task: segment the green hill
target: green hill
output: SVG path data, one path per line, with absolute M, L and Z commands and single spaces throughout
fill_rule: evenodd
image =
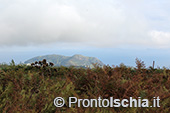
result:
M 53 62 L 55 66 L 79 66 L 77 67 L 81 66 L 86 67 L 88 66 L 89 67 L 93 67 L 92 63 L 93 64 L 96 63 L 102 66 L 103 65 L 104 65 L 100 60 L 94 57 L 89 57 L 81 55 L 75 54 L 77 55 L 70 56 L 56 55 L 54 54 L 52 55 L 38 56 L 30 59 L 24 62 L 24 63 L 29 64 L 27 63 L 32 63 L 36 61 L 40 61 L 44 59 L 46 59 L 48 63 L 49 62 Z

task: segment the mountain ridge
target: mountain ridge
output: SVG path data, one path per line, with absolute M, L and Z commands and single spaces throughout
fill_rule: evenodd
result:
M 80 67 L 78 66 L 89 67 L 93 67 L 93 64 L 97 63 L 98 64 L 101 66 L 102 66 L 105 64 L 97 58 L 96 57 L 92 57 L 84 56 L 80 54 L 76 54 L 72 56 L 67 56 L 55 54 L 53 54 L 49 55 L 37 56 L 27 60 L 23 63 L 27 64 L 32 63 L 36 61 L 40 61 L 44 59 L 46 59 L 48 63 L 49 62 L 53 62 L 54 64 L 54 66 L 65 66 L 67 67 L 72 66 L 76 66 Z

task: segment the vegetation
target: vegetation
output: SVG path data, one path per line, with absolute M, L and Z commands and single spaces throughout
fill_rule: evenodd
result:
M 55 113 L 64 112 L 68 113 L 73 112 L 83 113 L 84 112 L 88 113 L 92 112 L 103 112 L 101 113 L 110 112 L 118 112 L 123 113 L 127 112 L 131 113 L 145 113 L 152 112 L 150 113 L 163 112 L 170 112 L 170 70 L 165 68 L 161 69 L 155 69 L 151 67 L 147 69 L 142 61 L 136 59 L 136 68 L 128 67 L 122 64 L 119 66 L 112 66 L 114 67 L 106 66 L 100 67 L 95 64 L 93 69 L 87 68 L 64 67 L 62 66 L 58 67 L 54 67 L 51 65 L 43 65 L 47 62 L 42 63 L 43 61 L 32 64 L 32 66 L 20 65 L 16 65 L 13 60 L 10 65 L 2 64 L 0 66 L 0 113 L 12 112 L 45 113 Z M 161 100 L 160 103 L 160 108 L 149 108 L 132 107 L 122 108 L 124 107 L 116 108 L 89 108 L 78 107 L 76 106 L 69 108 L 68 106 L 68 102 L 66 102 L 65 106 L 61 108 L 56 108 L 53 103 L 53 100 L 57 97 L 62 97 L 66 100 L 72 96 L 83 99 L 92 99 L 96 98 L 96 99 L 100 96 L 103 98 L 107 98 L 112 97 L 116 99 L 123 99 L 131 97 L 136 98 L 140 97 L 144 99 L 149 99 L 151 102 L 153 98 L 159 96 Z

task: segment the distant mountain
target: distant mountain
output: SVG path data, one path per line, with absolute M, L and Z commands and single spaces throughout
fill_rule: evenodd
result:
M 100 60 L 94 57 L 89 57 L 77 54 L 72 56 L 70 56 L 56 55 L 54 54 L 52 55 L 38 56 L 30 59 L 24 62 L 24 63 L 29 64 L 27 63 L 32 63 L 36 61 L 40 61 L 44 59 L 48 60 L 47 61 L 47 62 L 51 62 L 54 63 L 55 66 L 68 66 L 66 67 L 71 66 L 85 67 L 89 66 L 87 67 L 93 67 L 93 63 L 96 63 L 102 66 L 104 65 Z

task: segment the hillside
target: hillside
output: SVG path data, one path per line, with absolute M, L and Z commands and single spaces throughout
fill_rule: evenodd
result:
M 55 66 L 68 66 L 66 67 L 71 66 L 84 66 L 82 67 L 86 66 L 90 67 L 94 66 L 91 64 L 96 63 L 100 65 L 104 65 L 100 60 L 94 57 L 89 57 L 81 55 L 75 54 L 77 55 L 70 56 L 66 56 L 53 54 L 53 55 L 38 56 L 30 59 L 24 62 L 25 63 L 27 64 L 30 63 L 37 61 L 39 61 L 45 59 L 48 61 L 46 62 L 53 62 Z

